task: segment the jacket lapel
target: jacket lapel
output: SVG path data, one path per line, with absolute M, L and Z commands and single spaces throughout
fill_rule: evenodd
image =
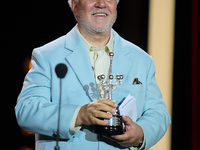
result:
M 94 101 L 98 99 L 99 99 L 99 93 L 96 83 L 93 70 L 91 66 L 90 57 L 89 59 L 88 53 L 83 42 L 82 41 L 80 36 L 75 26 L 67 35 L 66 37 L 66 41 L 65 48 L 71 51 L 71 54 L 66 57 L 67 62 L 68 62 L 73 70 L 86 93 L 89 96 L 90 100 L 90 101 Z
M 113 30 L 115 40 L 114 49 L 113 66 L 113 75 L 116 76 L 118 74 L 122 74 L 123 76 L 122 85 L 117 87 L 115 91 L 113 91 L 113 98 L 118 104 L 123 98 L 124 97 L 120 97 L 121 91 L 122 93 L 123 86 L 125 86 L 126 80 L 128 76 L 130 70 L 132 66 L 132 62 L 128 57 L 132 50 L 128 49 L 122 45 L 124 45 L 124 42 L 122 38 L 114 31 Z
M 89 97 L 91 102 L 99 99 L 100 95 L 98 89 L 96 85 L 96 81 L 94 75 L 93 68 L 92 70 L 90 59 L 88 55 L 88 53 L 82 40 L 75 26 L 67 35 L 66 38 L 65 48 L 70 51 L 71 51 L 71 54 L 66 57 L 66 60 L 69 64 L 73 70 L 86 93 Z M 128 54 L 131 53 L 131 50 L 127 50 L 123 45 L 124 43 L 122 38 L 113 30 L 115 40 L 114 47 L 113 68 L 112 67 L 114 77 L 118 74 L 122 74 L 124 77 L 122 81 L 122 85 L 121 86 L 116 88 L 116 91 L 113 91 L 113 99 L 118 103 L 123 97 L 122 98 L 119 96 L 122 91 L 124 83 L 125 83 L 129 72 L 131 68 L 132 64 L 131 60 L 128 58 Z

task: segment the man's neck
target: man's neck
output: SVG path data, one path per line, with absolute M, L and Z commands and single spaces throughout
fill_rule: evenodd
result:
M 111 32 L 111 31 L 107 33 L 102 33 L 92 34 L 86 31 L 81 29 L 81 28 L 78 27 L 79 31 L 84 38 L 93 46 L 98 47 L 96 48 L 100 49 L 105 46 L 108 42 L 110 38 Z

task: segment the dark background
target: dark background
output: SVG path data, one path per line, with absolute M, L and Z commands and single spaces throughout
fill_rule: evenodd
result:
M 67 33 L 76 23 L 73 15 L 67 3 L 67 0 L 61 0 L 57 1 L 53 0 L 13 0 L 3 3 L 1 11 L 1 49 L 1 65 L 3 68 L 1 74 L 1 83 L 3 90 L 1 93 L 1 115 L 3 127 L 2 137 L 4 139 L 2 144 L 6 145 L 7 149 L 14 149 L 18 150 L 24 146 L 34 148 L 34 136 L 24 136 L 21 131 L 15 119 L 14 108 L 16 103 L 17 97 L 20 92 L 26 71 L 24 67 L 25 60 L 29 59 L 34 48 L 41 46 Z M 172 150 L 183 149 L 192 149 L 192 84 L 191 86 L 192 76 L 191 72 L 192 64 L 192 5 L 191 1 L 186 1 L 176 0 L 176 7 L 175 29 L 174 62 L 173 102 L 172 131 Z M 114 28 L 121 36 L 139 46 L 147 52 L 148 20 L 149 0 L 121 0 L 118 6 L 118 18 Z M 196 123 L 198 123 L 200 119 L 198 117 Z M 197 135 L 199 135 L 200 128 Z

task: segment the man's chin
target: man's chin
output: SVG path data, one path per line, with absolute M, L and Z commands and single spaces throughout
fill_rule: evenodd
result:
M 109 26 L 102 26 L 104 27 L 100 26 L 94 26 L 90 29 L 92 29 L 92 32 L 96 33 L 103 34 L 110 32 L 110 31 L 112 27 L 113 26 L 107 25 Z

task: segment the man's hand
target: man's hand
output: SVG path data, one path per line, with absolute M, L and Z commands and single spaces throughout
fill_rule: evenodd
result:
M 98 100 L 85 105 L 81 107 L 80 111 L 79 112 L 76 120 L 75 127 L 78 126 L 80 126 L 84 124 L 86 125 L 90 125 L 94 124 L 99 125 L 103 125 L 101 126 L 107 125 L 107 122 L 101 119 L 111 119 L 113 114 L 116 112 L 116 108 L 118 105 L 114 101 L 103 98 L 103 99 Z
M 139 143 L 139 141 L 143 139 L 144 135 L 142 128 L 137 124 L 131 120 L 131 118 L 127 116 L 123 116 L 122 114 L 122 118 L 125 125 L 125 130 L 124 134 L 118 135 L 114 135 L 110 136 L 111 140 L 115 141 L 121 145 L 121 146 L 126 147 L 130 147 L 135 145 Z

